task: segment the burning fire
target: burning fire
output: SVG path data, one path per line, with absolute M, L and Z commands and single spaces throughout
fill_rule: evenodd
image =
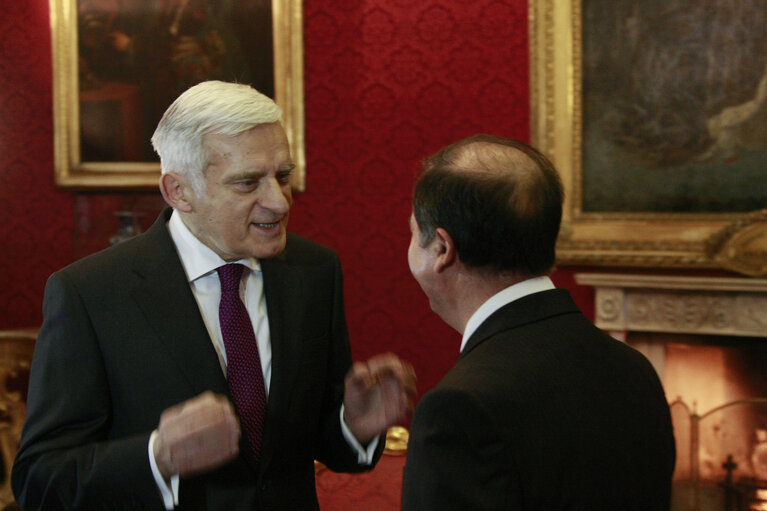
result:
M 756 498 L 757 502 L 750 505 L 751 511 L 767 511 L 767 489 L 756 489 Z

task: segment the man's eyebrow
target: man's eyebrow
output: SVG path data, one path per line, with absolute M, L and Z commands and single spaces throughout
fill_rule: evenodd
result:
M 243 170 L 232 175 L 227 178 L 227 182 L 233 182 L 251 179 L 257 179 L 266 176 L 269 172 L 262 169 L 246 169 L 248 170 Z M 290 162 L 280 166 L 277 170 L 277 172 L 288 172 L 294 170 L 296 167 L 296 163 Z
M 259 178 L 267 174 L 268 173 L 262 170 L 245 170 L 232 175 L 228 177 L 227 182 L 233 182 L 243 180 Z

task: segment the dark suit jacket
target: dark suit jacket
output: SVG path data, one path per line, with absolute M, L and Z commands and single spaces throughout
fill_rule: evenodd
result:
M 26 422 L 12 476 L 13 492 L 25 509 L 162 509 L 162 502 L 149 466 L 148 439 L 163 410 L 208 390 L 228 396 L 226 380 L 165 223 L 171 212 L 167 209 L 146 233 L 73 264 L 51 276 L 45 289 L 44 316 L 32 364 Z M 180 481 L 181 509 L 240 510 L 318 510 L 314 481 L 314 458 L 335 470 L 364 471 L 342 436 L 338 411 L 343 398 L 343 379 L 351 364 L 343 301 L 340 261 L 332 251 L 302 238 L 288 234 L 287 249 L 277 257 L 261 261 L 272 344 L 272 372 L 261 463 L 256 465 L 246 454 L 213 472 Z
M 567 291 L 558 289 L 531 294 L 496 311 L 472 335 L 457 362 L 438 385 L 422 397 L 413 417 L 403 484 L 403 511 L 456 510 L 628 510 L 647 511 L 668 510 L 675 449 L 669 410 L 661 384 L 652 366 L 640 353 L 601 332 L 580 313 Z

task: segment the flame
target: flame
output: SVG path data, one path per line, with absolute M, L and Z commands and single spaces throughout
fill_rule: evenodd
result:
M 751 511 L 767 511 L 767 489 L 757 489 L 755 496 L 759 502 L 752 503 L 749 507 Z

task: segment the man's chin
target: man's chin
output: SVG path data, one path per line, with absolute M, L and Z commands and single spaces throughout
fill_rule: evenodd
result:
M 284 251 L 286 244 L 286 237 L 283 235 L 280 240 L 274 240 L 267 243 L 259 243 L 252 251 L 252 256 L 258 259 L 265 259 L 277 256 Z

